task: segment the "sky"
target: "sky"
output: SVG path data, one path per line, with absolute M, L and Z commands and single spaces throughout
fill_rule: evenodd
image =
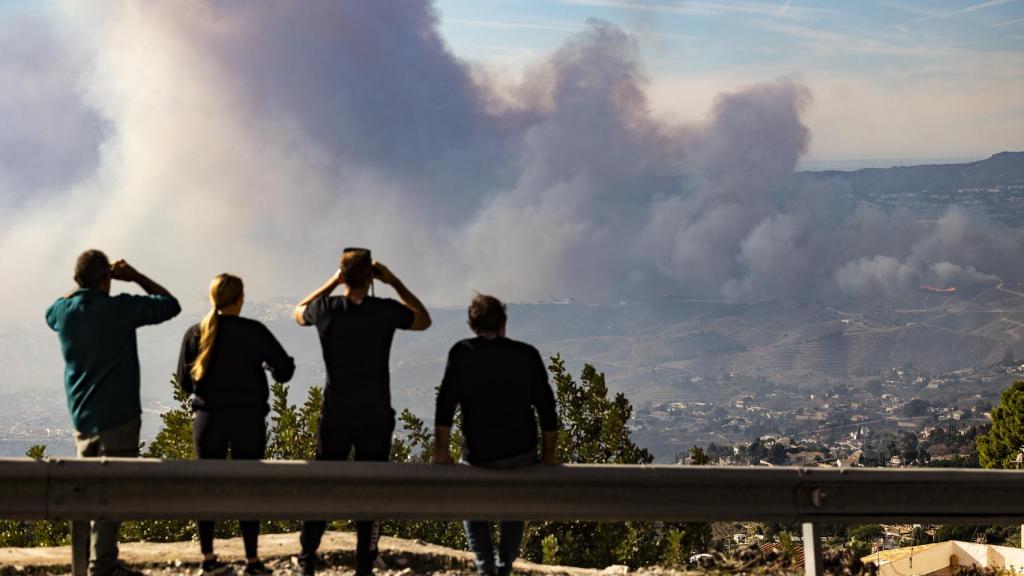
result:
M 189 0 L 0 1 L 0 261 L 10 273 L 0 285 L 0 299 L 20 305 L 0 308 L 0 336 L 7 321 L 36 322 L 53 298 L 69 290 L 74 257 L 90 246 L 124 258 L 169 287 L 191 312 L 204 310 L 209 277 L 226 271 L 242 276 L 252 300 L 302 297 L 334 273 L 342 246 L 367 246 L 430 305 L 463 305 L 477 290 L 520 303 L 571 297 L 590 303 L 677 296 L 738 300 L 785 299 L 837 302 L 911 292 L 921 284 L 966 286 L 1024 279 L 1023 234 L 956 206 L 929 220 L 846 204 L 841 183 L 792 178 L 801 166 L 986 157 L 998 151 L 1024 149 L 1024 79 L 1020 43 L 1023 0 L 918 4 L 765 2 L 500 1 L 330 0 L 243 2 Z
M 815 100 L 805 118 L 814 135 L 804 163 L 811 167 L 834 166 L 842 168 L 874 164 L 869 159 L 956 160 L 983 158 L 997 151 L 1024 147 L 1024 0 L 834 1 L 767 0 L 763 1 L 611 0 L 441 0 L 437 3 L 443 35 L 456 54 L 488 65 L 500 74 L 514 75 L 557 45 L 569 34 L 582 28 L 589 17 L 613 22 L 636 36 L 649 78 L 652 105 L 661 112 L 694 122 L 706 115 L 718 93 L 781 76 L 796 77 L 809 87 Z

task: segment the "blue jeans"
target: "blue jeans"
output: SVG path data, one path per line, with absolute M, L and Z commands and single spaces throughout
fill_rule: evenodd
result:
M 487 521 L 467 521 L 464 524 L 468 545 L 475 555 L 475 563 L 479 574 L 504 576 L 511 573 L 512 565 L 518 555 L 523 535 L 525 525 L 524 521 L 506 521 L 500 522 L 500 536 L 497 560 L 495 556 L 491 533 L 492 523 Z
M 475 563 L 479 574 L 505 576 L 511 573 L 513 564 L 519 552 L 525 526 L 524 521 L 500 521 L 498 552 L 496 559 L 491 532 L 492 523 L 488 521 L 480 521 L 466 520 L 464 526 L 468 546 L 475 556 Z M 535 451 L 525 454 L 497 461 L 473 464 L 477 466 L 492 468 L 516 468 L 536 464 L 540 462 Z

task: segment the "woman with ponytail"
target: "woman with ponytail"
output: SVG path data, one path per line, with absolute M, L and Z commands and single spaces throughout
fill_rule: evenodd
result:
M 264 370 L 268 368 L 276 382 L 288 382 L 296 369 L 294 361 L 267 328 L 258 321 L 240 317 L 244 296 L 242 279 L 229 274 L 219 274 L 210 284 L 211 309 L 199 324 L 192 326 L 184 336 L 177 371 L 178 382 L 186 392 L 193 394 L 194 427 L 193 434 L 196 456 L 200 459 L 226 459 L 229 453 L 234 460 L 263 459 L 266 447 L 266 416 L 269 411 L 269 388 Z M 213 551 L 214 521 L 198 521 L 199 539 L 203 555 L 202 572 L 204 576 L 228 575 L 233 572 L 231 566 L 220 561 Z M 258 520 L 241 520 L 241 525 L 247 561 L 245 575 L 262 576 L 271 574 L 257 556 Z

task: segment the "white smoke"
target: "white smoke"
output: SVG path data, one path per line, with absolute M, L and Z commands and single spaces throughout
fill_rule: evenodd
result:
M 849 215 L 832 183 L 794 185 L 791 172 L 811 138 L 800 117 L 812 99 L 805 87 L 786 79 L 723 95 L 702 125 L 680 127 L 654 116 L 647 106 L 646 81 L 633 38 L 613 25 L 595 21 L 534 67 L 514 87 L 498 83 L 449 53 L 430 5 L 392 0 L 321 1 L 304 3 L 70 2 L 54 9 L 2 9 L 0 24 L 0 89 L 0 109 L 5 128 L 0 131 L 0 258 L 8 272 L 0 296 L 22 305 L 3 311 L 4 317 L 37 316 L 49 300 L 69 287 L 73 257 L 91 246 L 128 259 L 192 303 L 201 303 L 208 277 L 225 270 L 244 276 L 251 297 L 304 294 L 330 274 L 342 246 L 367 245 L 431 304 L 463 303 L 474 288 L 519 301 L 570 295 L 591 301 L 670 294 L 714 295 L 732 298 L 832 298 L 904 290 L 926 280 L 942 283 L 991 281 L 1014 263 L 1020 236 L 954 209 L 935 224 L 907 226 L 902 216 L 862 209 Z

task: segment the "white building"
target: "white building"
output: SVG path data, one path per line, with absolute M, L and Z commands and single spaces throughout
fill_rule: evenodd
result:
M 948 541 L 932 544 L 881 551 L 862 558 L 862 562 L 870 562 L 878 566 L 878 576 L 951 576 L 960 567 L 992 568 L 1011 573 L 1024 574 L 1024 549 L 958 541 Z

